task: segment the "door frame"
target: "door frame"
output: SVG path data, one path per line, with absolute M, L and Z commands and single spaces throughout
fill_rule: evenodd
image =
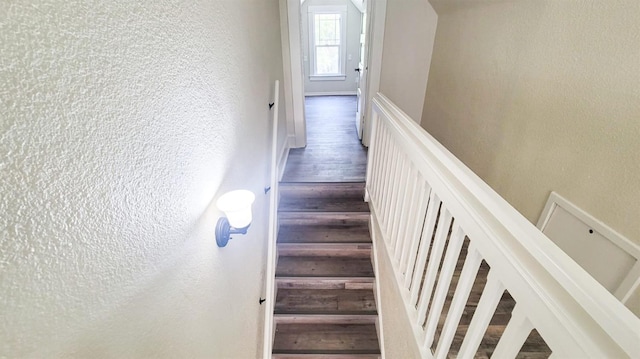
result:
M 367 9 L 369 22 L 366 37 L 368 44 L 367 66 L 368 70 L 365 71 L 366 80 L 366 86 L 364 106 L 364 118 L 362 124 L 362 144 L 368 147 L 370 142 L 371 124 L 371 102 L 374 96 L 379 92 L 382 63 L 382 58 L 387 4 L 387 0 L 369 0 Z
M 371 10 L 367 0 L 359 0 L 361 1 L 351 0 L 361 12 L 361 21 L 359 41 L 360 46 L 358 66 L 355 70 L 358 72 L 357 89 L 357 103 L 356 118 L 355 120 L 358 139 L 362 142 L 362 138 L 364 132 L 363 128 L 365 115 L 368 73 L 369 41 L 367 37 L 369 34 Z M 368 6 L 363 6 L 366 2 Z
M 285 110 L 287 121 L 288 142 L 290 148 L 300 148 L 306 146 L 306 126 L 304 104 L 304 71 L 302 59 L 301 24 L 301 4 L 300 0 L 279 0 L 280 14 L 280 21 L 283 65 L 284 79 L 283 79 Z
M 304 109 L 304 76 L 301 31 L 301 0 L 280 0 L 280 18 L 284 79 L 284 97 L 290 148 L 306 147 L 306 121 Z M 367 147 L 369 143 L 370 127 L 369 115 L 371 111 L 370 106 L 371 100 L 379 90 L 383 43 L 387 0 L 369 0 L 368 13 L 370 13 L 368 31 L 366 36 L 369 41 L 368 69 L 366 82 L 367 86 L 364 107 L 363 137 L 361 142 Z

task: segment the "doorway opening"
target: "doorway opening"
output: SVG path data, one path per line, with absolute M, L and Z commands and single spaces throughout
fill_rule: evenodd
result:
M 370 91 L 376 92 L 379 81 L 379 70 L 381 59 L 382 40 L 384 29 L 384 12 L 386 8 L 386 0 L 281 0 L 281 15 L 286 16 L 283 32 L 283 51 L 286 57 L 285 62 L 285 98 L 294 103 L 286 106 L 292 109 L 289 124 L 295 130 L 290 132 L 290 147 L 299 148 L 307 145 L 307 136 L 308 116 L 305 108 L 306 104 L 321 101 L 315 97 L 345 97 L 344 101 L 337 101 L 346 106 L 353 106 L 353 115 L 350 120 L 357 141 L 367 145 L 366 112 Z M 379 46 L 377 53 L 379 59 L 378 66 L 377 81 L 370 81 L 368 61 L 372 55 L 368 39 L 375 29 L 371 21 L 374 17 L 374 3 L 381 19 L 378 23 L 377 35 Z M 287 74 L 290 74 L 289 94 L 287 94 Z

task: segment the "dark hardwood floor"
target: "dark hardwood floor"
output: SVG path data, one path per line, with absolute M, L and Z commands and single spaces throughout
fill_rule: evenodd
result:
M 363 200 L 364 183 L 310 182 L 282 182 L 278 212 L 279 226 L 277 246 L 278 253 L 276 271 L 277 294 L 274 309 L 275 330 L 272 359 L 295 358 L 374 359 L 380 357 L 380 349 L 376 330 L 377 312 L 374 296 L 374 271 L 371 259 L 372 245 L 367 224 L 369 213 L 366 204 Z
M 276 270 L 277 295 L 274 314 L 276 324 L 272 358 L 349 358 L 370 359 L 379 358 L 380 352 L 376 328 L 377 312 L 374 296 L 374 273 L 371 257 L 372 246 L 368 228 L 369 209 L 363 198 L 367 156 L 367 150 L 358 140 L 355 126 L 356 96 L 332 96 L 328 97 L 310 97 L 306 99 L 307 147 L 290 151 L 280 188 L 278 246 L 278 258 Z
M 291 149 L 283 177 L 283 182 L 361 182 L 365 180 L 367 156 L 367 150 L 360 142 L 357 137 L 355 123 L 357 100 L 356 96 L 320 96 L 316 97 L 306 97 L 305 104 L 307 131 L 307 144 L 306 148 Z

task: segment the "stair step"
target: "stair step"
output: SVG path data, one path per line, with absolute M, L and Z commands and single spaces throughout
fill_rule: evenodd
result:
M 366 314 L 307 314 L 308 313 L 300 314 L 291 314 L 285 313 L 283 314 L 274 314 L 274 322 L 281 324 L 333 324 L 338 325 L 361 324 L 375 324 L 378 315 Z
M 340 278 L 334 277 L 280 277 L 276 279 L 276 284 L 278 289 L 342 289 L 350 290 L 367 289 L 373 289 L 374 285 L 374 277 L 344 277 Z
M 339 289 L 318 289 L 280 288 L 277 292 L 277 296 L 275 304 L 275 314 L 370 314 L 374 315 L 377 313 L 373 290 L 371 289 L 355 289 L 351 290 Z
M 276 270 L 276 276 L 293 277 L 373 277 L 374 273 L 372 264 L 370 258 L 329 257 L 327 256 L 279 256 Z
M 306 359 L 310 358 L 329 359 L 351 359 L 374 358 L 381 359 L 379 348 L 378 350 L 282 350 L 277 353 L 274 351 L 271 358 L 299 358 Z
M 376 354 L 318 354 L 301 353 L 297 354 L 276 354 L 272 355 L 272 359 L 380 359 L 380 355 Z
M 281 183 L 279 188 L 280 194 L 279 211 L 308 211 L 315 212 L 319 211 L 334 212 L 342 212 L 346 211 L 357 212 L 369 212 L 368 204 L 364 200 L 364 183 Z
M 278 252 L 279 256 L 321 256 L 340 257 L 363 258 L 370 258 L 371 255 L 372 243 L 301 243 L 282 243 L 278 245 Z
M 349 351 L 341 350 L 343 351 L 338 351 L 328 352 L 320 350 L 308 350 L 304 352 L 297 350 L 290 350 L 282 353 L 273 353 L 271 357 L 273 359 L 279 358 L 294 359 L 292 358 L 299 359 L 380 359 L 380 351 L 373 354 L 362 354 L 362 351 L 353 350 Z
M 376 325 L 378 319 L 374 293 L 374 273 L 371 258 L 372 245 L 369 230 L 370 217 L 368 204 L 364 200 L 364 182 L 354 183 L 281 183 L 279 188 L 278 235 L 278 260 L 276 270 L 277 295 L 274 306 L 275 333 L 272 354 L 274 359 L 371 359 L 380 357 Z
M 356 197 L 364 200 L 365 186 L 366 186 L 365 182 L 281 182 L 279 185 L 279 190 L 281 197 L 286 196 L 325 198 L 333 198 Z
M 280 226 L 287 225 L 328 225 L 332 226 L 347 225 L 363 225 L 366 223 L 368 229 L 368 224 L 370 216 L 369 212 L 310 212 L 280 211 L 278 214 L 278 221 Z
M 353 198 L 345 197 L 340 199 L 320 198 L 314 198 L 298 197 L 294 198 L 286 197 L 281 197 L 279 204 L 279 211 L 303 211 L 312 212 L 316 211 L 337 212 L 369 212 L 369 205 L 360 198 Z
M 287 323 L 277 322 L 273 348 L 273 354 L 380 354 L 375 323 L 339 324 L 295 323 Z
M 328 220 L 324 223 L 300 224 L 288 224 L 282 220 L 278 232 L 278 243 L 311 243 L 315 242 L 334 243 L 344 242 L 359 243 L 370 243 L 371 241 L 368 225 L 368 218 L 366 219 L 342 220 Z M 323 218 L 314 220 L 320 222 Z

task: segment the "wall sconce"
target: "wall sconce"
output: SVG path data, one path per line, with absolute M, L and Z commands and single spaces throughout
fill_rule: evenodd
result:
M 226 217 L 222 217 L 218 220 L 215 233 L 217 245 L 222 248 L 227 245 L 231 234 L 246 234 L 252 220 L 251 206 L 255 199 L 255 195 L 251 191 L 245 190 L 235 190 L 226 193 L 219 198 L 216 203 L 217 208 L 225 213 Z

